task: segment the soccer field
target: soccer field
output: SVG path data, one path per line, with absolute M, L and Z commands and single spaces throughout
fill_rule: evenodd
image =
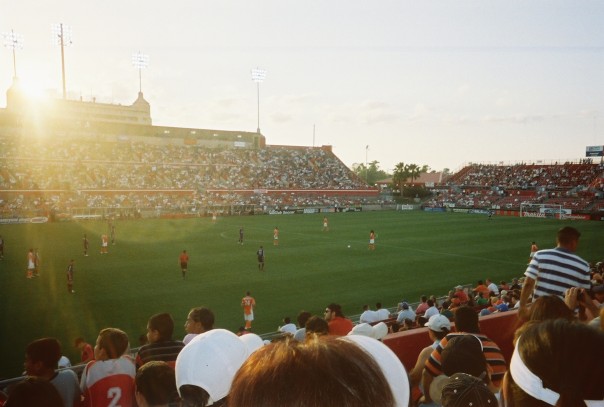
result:
M 239 301 L 249 289 L 257 302 L 253 330 L 258 333 L 274 331 L 285 315 L 294 318 L 302 309 L 320 315 L 329 302 L 341 303 L 346 314 L 359 314 L 363 304 L 393 306 L 403 298 L 413 302 L 422 294 L 443 295 L 457 283 L 468 284 L 489 277 L 496 281 L 522 275 L 526 266 L 531 241 L 536 241 L 540 248 L 554 247 L 556 229 L 564 225 L 576 226 L 582 233 L 578 254 L 589 261 L 602 260 L 604 243 L 603 223 L 595 222 L 499 217 L 489 220 L 483 215 L 391 211 L 329 214 L 330 231 L 322 232 L 323 214 L 234 217 L 219 218 L 215 224 L 208 218 L 172 220 L 129 220 L 116 222 L 116 245 L 109 245 L 109 255 L 100 255 L 100 234 L 109 232 L 107 223 L 94 221 L 0 226 L 0 233 L 5 241 L 5 258 L 0 262 L 1 306 L 0 329 L 1 377 L 17 376 L 22 370 L 24 349 L 28 342 L 39 337 L 54 336 L 62 342 L 65 354 L 74 362 L 80 360 L 72 340 L 81 335 L 93 344 L 100 329 L 111 326 L 120 328 L 128 333 L 133 347 L 138 346 L 138 336 L 145 333 L 147 318 L 157 312 L 170 312 L 175 320 L 175 338 L 181 339 L 185 334 L 183 325 L 189 308 L 205 305 L 216 313 L 216 326 L 235 330 L 244 323 Z M 33 279 L 25 279 L 28 249 L 38 247 L 41 258 L 41 276 Z M 74 295 L 67 292 L 65 268 L 71 258 L 75 259 Z M 184 248 L 190 255 L 188 276 L 182 280 L 178 258 Z M 265 272 L 258 272 L 255 252 L 262 244 L 266 254 Z M 371 228 L 377 233 L 376 251 L 369 251 L 367 243 Z M 90 242 L 90 255 L 84 258 L 82 240 L 85 232 Z M 279 246 L 273 246 L 272 236 L 275 225 L 280 229 Z M 245 229 L 244 245 L 237 243 L 240 225 Z

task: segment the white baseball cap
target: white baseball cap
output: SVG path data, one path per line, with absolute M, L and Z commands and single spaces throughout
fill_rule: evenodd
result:
M 428 322 L 423 325 L 426 326 L 433 331 L 440 332 L 445 328 L 449 331 L 451 330 L 451 324 L 448 318 L 441 314 L 437 314 L 432 316 L 431 316 Z
M 244 362 L 263 342 L 261 338 L 254 334 L 247 334 L 240 337 L 227 330 L 221 329 L 214 329 L 198 335 L 186 346 L 181 350 L 177 358 L 175 367 L 176 379 L 176 385 L 179 392 L 182 385 L 193 385 L 203 388 L 210 396 L 208 406 L 228 395 L 234 376 Z
M 354 343 L 368 353 L 376 362 L 381 369 L 389 385 L 394 398 L 396 407 L 407 407 L 409 403 L 410 391 L 408 376 L 402 363 L 396 355 L 390 348 L 380 341 L 363 335 L 351 335 L 338 338 L 338 340 L 346 340 Z

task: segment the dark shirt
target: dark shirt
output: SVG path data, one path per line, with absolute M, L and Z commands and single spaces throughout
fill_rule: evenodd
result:
M 168 340 L 170 341 L 164 341 L 152 343 L 142 346 L 139 350 L 136 357 L 136 365 L 137 369 L 149 361 L 164 361 L 174 368 L 176 359 L 179 353 L 185 345 L 182 341 Z

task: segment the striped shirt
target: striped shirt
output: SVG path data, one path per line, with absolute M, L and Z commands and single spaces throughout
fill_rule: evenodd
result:
M 590 281 L 589 264 L 571 251 L 558 247 L 556 248 L 537 251 L 531 260 L 527 269 L 523 275 L 536 281 L 533 296 L 533 300 L 541 296 L 554 295 L 564 299 L 565 291 L 569 288 L 574 287 L 590 289 Z
M 136 365 L 137 369 L 149 361 L 164 361 L 174 368 L 177 356 L 185 345 L 182 341 L 176 341 L 172 340 L 170 341 L 154 342 L 141 347 L 138 352 L 136 358 Z
M 482 342 L 483 350 L 486 360 L 491 370 L 491 380 L 494 386 L 500 387 L 505 373 L 507 371 L 506 362 L 502 353 L 498 345 L 486 336 L 482 334 L 470 334 L 477 337 Z M 425 368 L 431 375 L 435 377 L 443 374 L 441 362 L 441 352 L 451 338 L 457 335 L 466 335 L 470 333 L 452 333 L 445 336 L 440 342 L 425 363 Z

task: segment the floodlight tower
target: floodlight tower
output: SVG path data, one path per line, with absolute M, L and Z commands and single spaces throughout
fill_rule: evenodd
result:
M 63 95 L 63 99 L 66 99 L 66 92 L 65 69 L 64 52 L 64 48 L 72 45 L 72 39 L 71 41 L 72 33 L 70 27 L 62 23 L 52 24 L 52 30 L 53 40 L 54 44 L 60 46 L 61 50 L 62 77 Z
M 149 56 L 145 54 L 142 54 L 140 51 L 132 55 L 132 62 L 133 66 L 137 68 L 139 72 L 139 94 L 142 94 L 142 69 L 147 68 L 149 64 Z
M 257 133 L 260 133 L 260 103 L 259 88 L 260 84 L 266 77 L 266 72 L 268 72 L 264 69 L 259 68 L 255 68 L 251 70 L 251 76 L 253 81 L 257 83 L 257 94 L 258 116 L 258 124 Z
M 3 33 L 4 42 L 3 45 L 7 48 L 12 49 L 13 59 L 13 64 L 14 74 L 13 78 L 15 79 L 17 78 L 16 57 L 16 49 L 23 49 L 23 36 L 16 33 L 11 29 L 11 32 Z

